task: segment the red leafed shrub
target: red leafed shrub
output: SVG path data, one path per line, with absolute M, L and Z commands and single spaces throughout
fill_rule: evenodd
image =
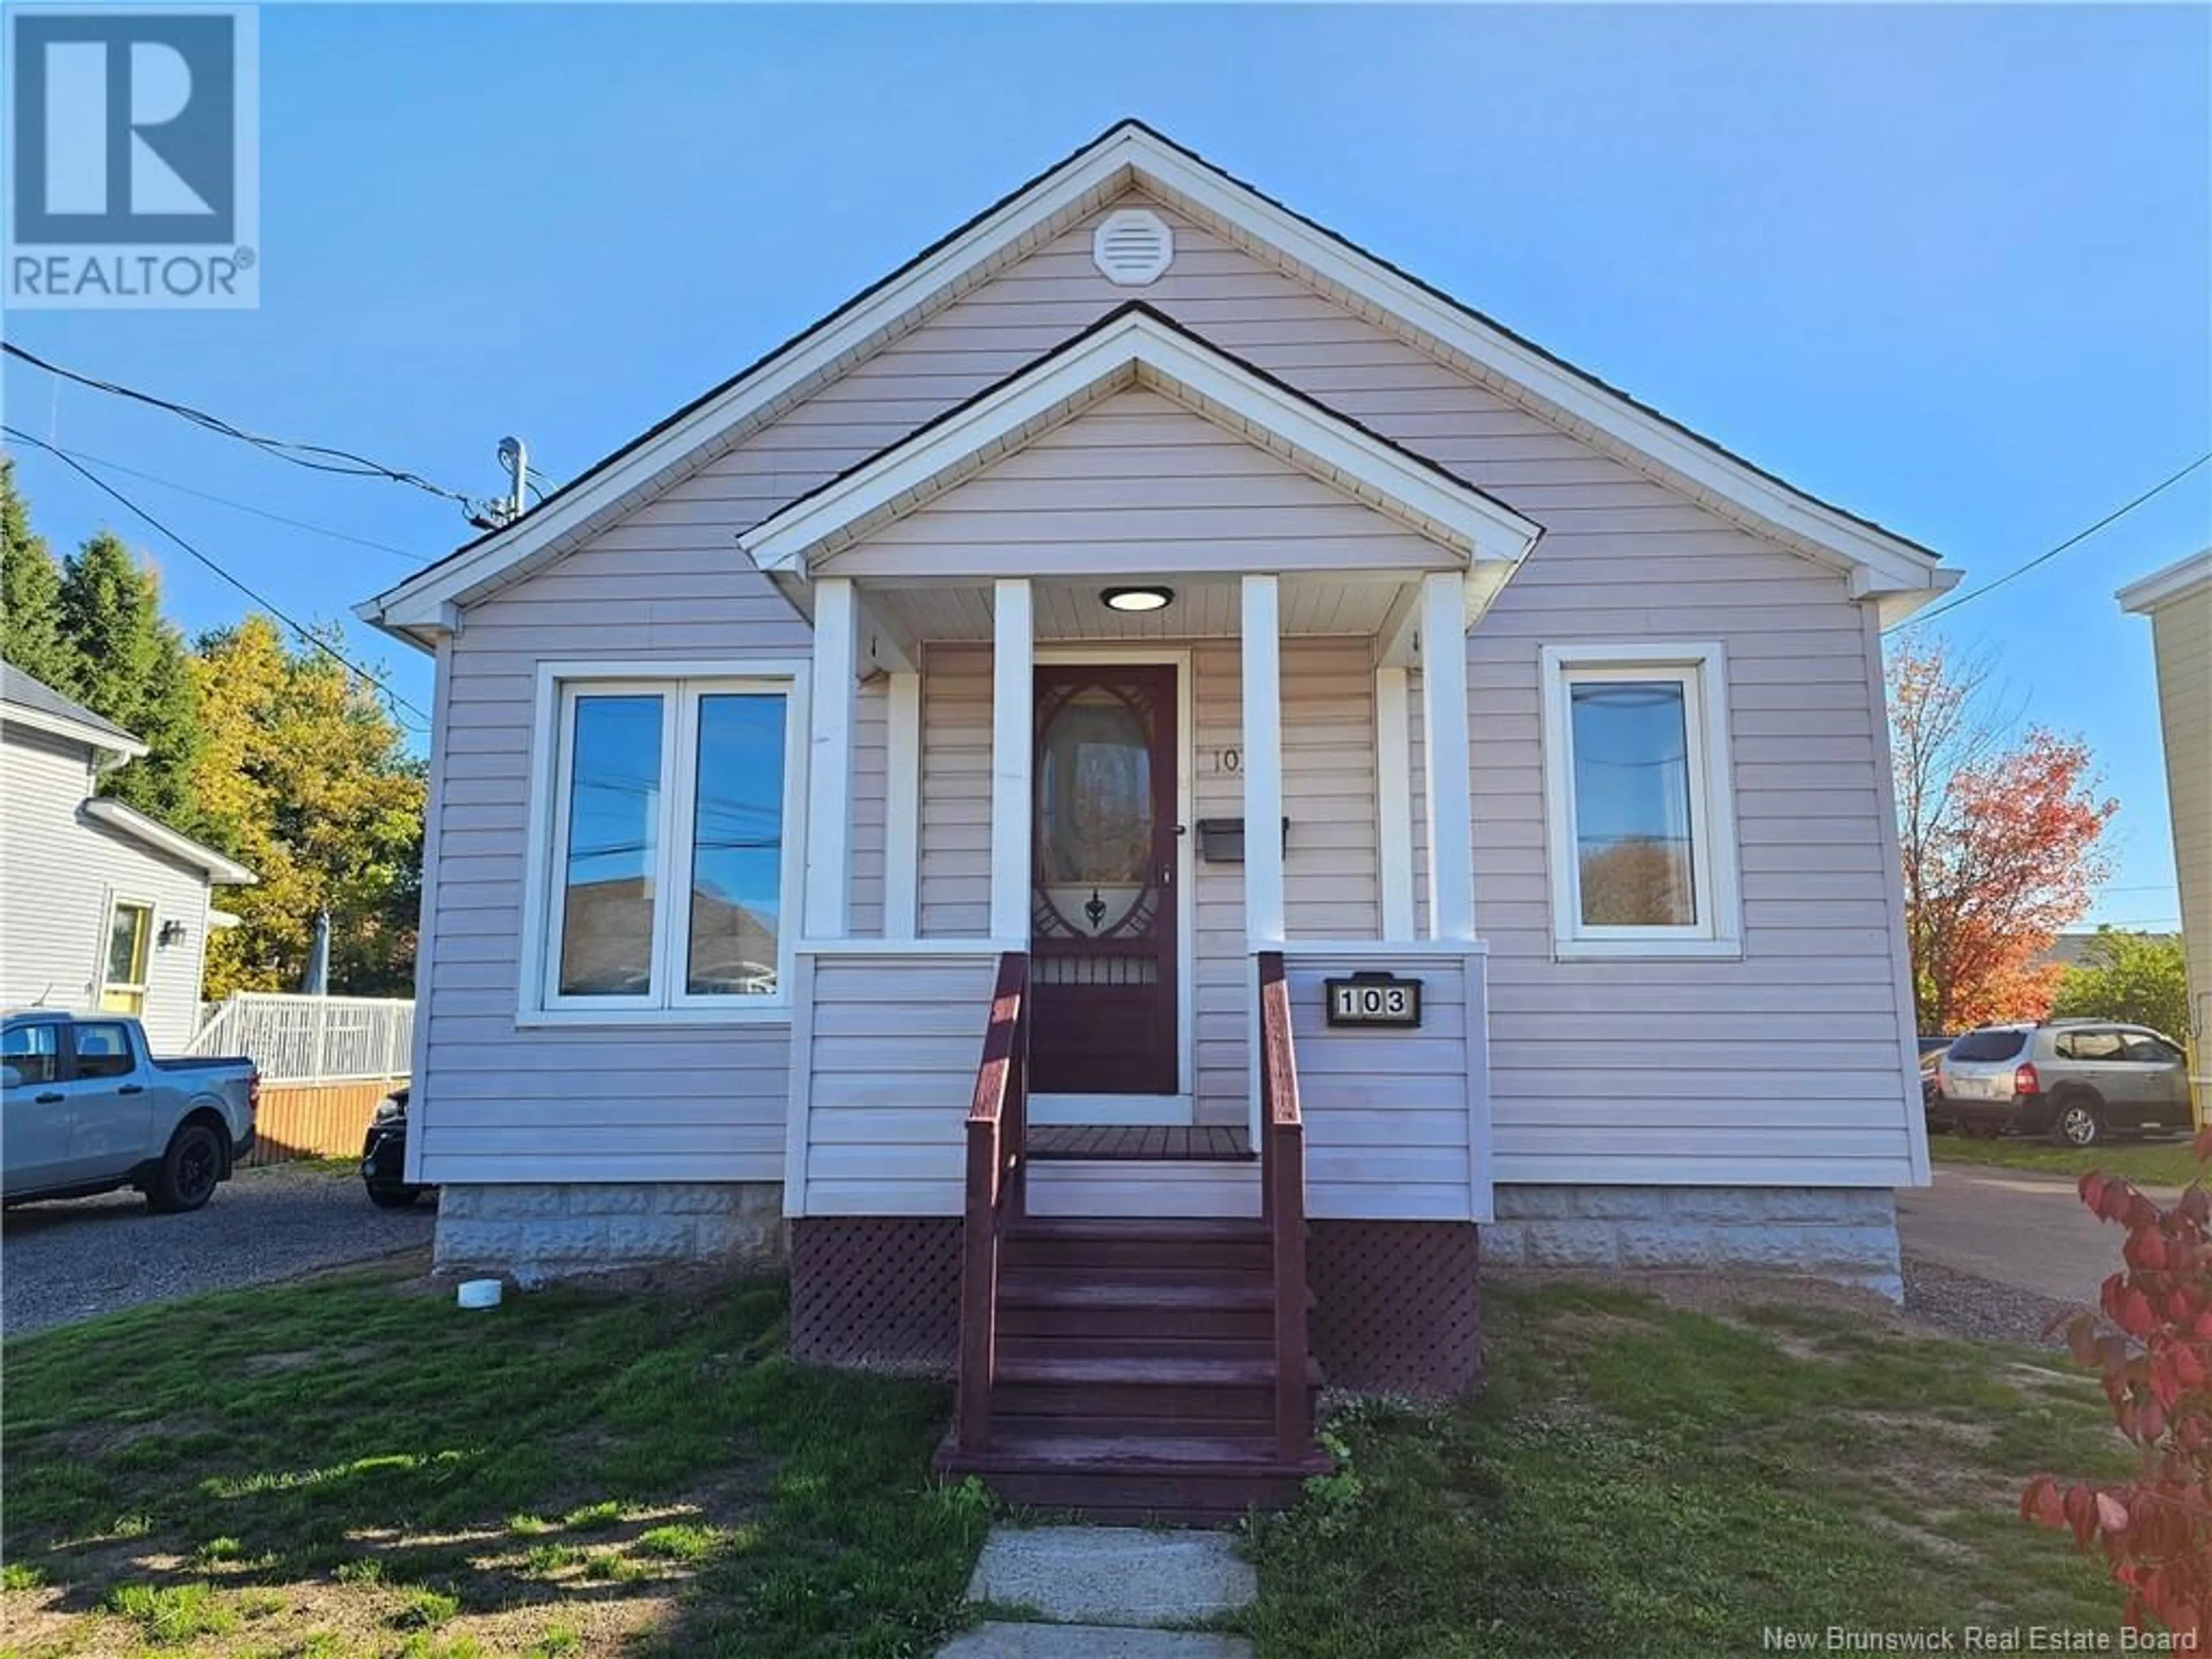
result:
M 2127 1182 L 2091 1173 L 2078 1183 L 2082 1200 L 2101 1218 L 2125 1228 L 2124 1268 L 2103 1282 L 2100 1306 L 2117 1334 L 2100 1333 L 2096 1317 L 2084 1310 L 2064 1322 L 2069 1346 L 2081 1364 L 2100 1370 L 2118 1428 L 2142 1453 L 2142 1470 L 2130 1481 L 2062 1483 L 2049 1474 L 2036 1476 L 2022 1493 L 2022 1516 L 2045 1526 L 2069 1528 L 2083 1551 L 2101 1547 L 2115 1579 L 2127 1592 L 2126 1618 L 2137 1628 L 2154 1617 L 2189 1651 L 2203 1651 L 2212 1638 L 2212 1197 L 2200 1177 L 2170 1206 L 2160 1207 Z M 2212 1125 L 2198 1133 L 2194 1149 L 2200 1163 L 2212 1158 Z

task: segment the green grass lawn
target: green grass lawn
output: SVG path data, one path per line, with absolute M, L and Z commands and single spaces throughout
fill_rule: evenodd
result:
M 781 1287 L 746 1284 L 638 1297 L 544 1291 L 478 1316 L 391 1270 L 137 1311 L 7 1345 L 0 1651 L 10 1656 L 220 1656 L 223 1659 L 471 1659 L 477 1656 L 927 1656 L 966 1616 L 958 1599 L 991 1514 L 979 1490 L 938 1485 L 927 1461 L 951 1403 L 944 1386 L 812 1372 L 783 1357 Z M 1844 1308 L 1692 1314 L 1616 1291 L 1492 1287 L 1487 1300 L 1492 1386 L 1478 1398 L 1434 1412 L 1363 1405 L 1333 1425 L 1349 1462 L 1291 1515 L 1251 1529 L 1263 1598 L 1245 1620 L 1263 1659 L 1695 1659 L 1760 1651 L 1759 1626 L 1926 1622 L 2112 1626 L 2118 1599 L 2065 1541 L 2014 1518 L 2027 1474 L 2115 1468 L 2117 1449 L 2093 1386 L 2050 1355 L 1917 1338 Z
M 23 1655 L 164 1653 L 460 1659 L 487 1653 L 846 1656 L 924 1654 L 962 1618 L 958 1600 L 989 1517 L 981 1492 L 937 1485 L 928 1459 L 951 1406 L 945 1387 L 807 1371 L 781 1356 L 782 1288 L 772 1283 L 649 1298 L 540 1292 L 475 1315 L 388 1272 L 133 1312 L 9 1343 L 6 1349 L 4 1559 L 8 1650 Z
M 1931 1133 L 1929 1138 L 1930 1155 L 1937 1163 L 2001 1167 L 2075 1178 L 2093 1170 L 2123 1176 L 2154 1195 L 2170 1195 L 2207 1171 L 2194 1158 L 2190 1139 L 2118 1141 L 2084 1150 L 2060 1147 L 2040 1139 L 2011 1137 L 1993 1140 L 1972 1139 L 1954 1133 Z
M 1249 1623 L 1266 1659 L 1547 1659 L 1633 1654 L 1639 1659 L 1717 1659 L 1764 1651 L 1762 1630 L 2032 1625 L 2116 1630 L 2120 1598 L 2065 1540 L 2017 1520 L 2019 1488 L 2036 1471 L 2118 1472 L 2126 1462 L 2094 1386 L 2045 1354 L 1883 1331 L 1849 1310 L 1759 1308 L 1722 1320 L 1614 1291 L 1490 1288 L 1486 1294 L 1490 1388 L 1474 1402 L 1437 1413 L 1358 1407 L 1335 1423 L 1349 1471 L 1320 1483 L 1301 1510 L 1256 1529 L 1262 1596 Z

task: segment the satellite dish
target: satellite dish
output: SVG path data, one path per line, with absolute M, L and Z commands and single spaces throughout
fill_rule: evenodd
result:
M 504 437 L 500 441 L 497 450 L 497 458 L 501 464 L 511 471 L 523 453 L 522 442 L 517 438 L 511 435 Z

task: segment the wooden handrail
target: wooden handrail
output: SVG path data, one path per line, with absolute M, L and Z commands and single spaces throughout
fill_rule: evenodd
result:
M 996 1290 L 1001 1231 L 1008 1221 L 1020 1218 L 1025 1206 L 1028 1031 L 1028 957 L 1021 951 L 1001 954 L 967 1127 L 960 1350 L 956 1437 L 962 1451 L 973 1454 L 988 1449 L 990 1437 L 989 1399 L 996 1358 Z
M 1311 1454 L 1314 1431 L 1308 1382 L 1308 1332 L 1304 1132 L 1291 1027 L 1289 991 L 1282 953 L 1267 951 L 1258 957 L 1262 1209 L 1270 1231 L 1274 1294 L 1275 1421 L 1278 1455 L 1287 1461 Z

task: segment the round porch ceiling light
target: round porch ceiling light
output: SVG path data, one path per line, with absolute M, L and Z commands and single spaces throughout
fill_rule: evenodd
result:
M 1118 611 L 1137 613 L 1155 611 L 1166 608 L 1174 599 L 1174 590 L 1164 586 L 1129 586 L 1107 588 L 1100 595 L 1107 607 Z

